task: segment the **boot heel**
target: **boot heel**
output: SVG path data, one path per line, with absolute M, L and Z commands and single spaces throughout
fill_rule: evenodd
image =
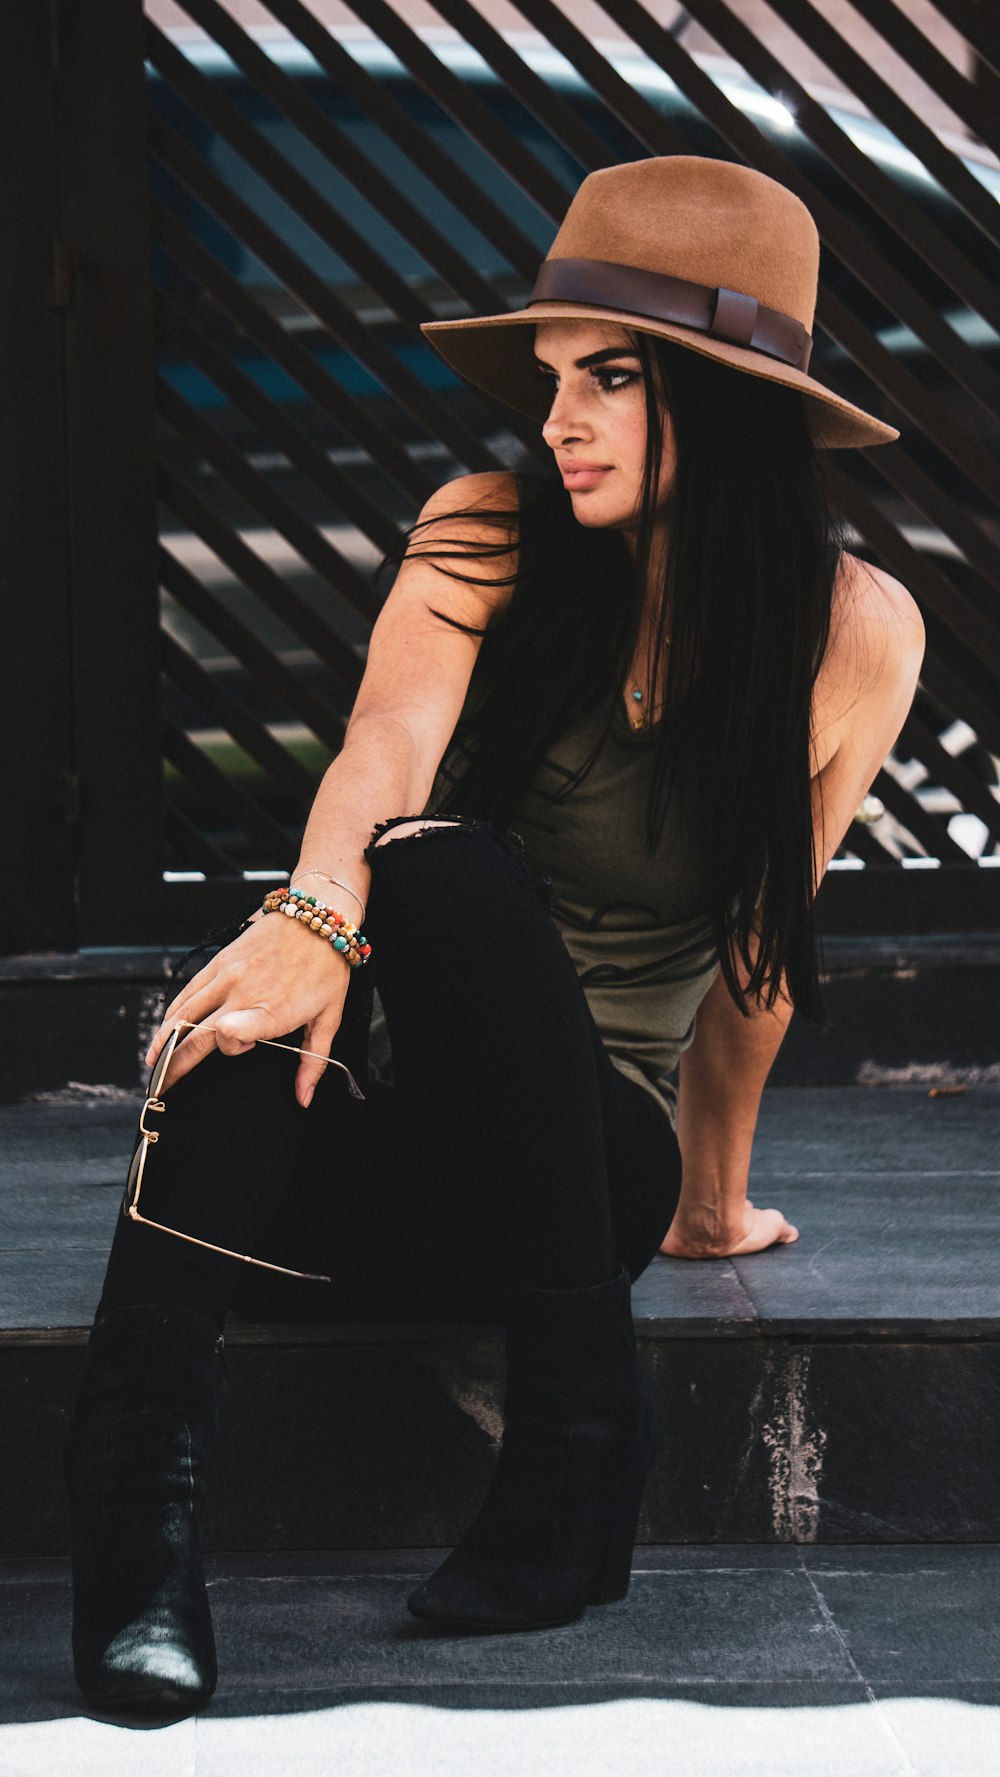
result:
M 622 1499 L 613 1520 L 603 1561 L 593 1576 L 587 1596 L 587 1605 L 598 1605 L 620 1601 L 627 1596 L 631 1579 L 631 1568 L 640 1508 L 654 1453 L 655 1431 L 651 1413 L 647 1405 L 636 1455 L 636 1470 L 630 1486 L 624 1490 Z
M 477 1517 L 457 1547 L 407 1601 L 414 1615 L 453 1629 L 481 1632 L 547 1628 L 579 1620 L 589 1603 L 611 1602 L 627 1593 L 638 1512 L 652 1450 L 652 1417 L 649 1403 L 640 1387 L 628 1272 L 621 1264 L 612 1280 L 575 1290 L 512 1289 L 508 1324 L 506 1426 L 496 1474 Z

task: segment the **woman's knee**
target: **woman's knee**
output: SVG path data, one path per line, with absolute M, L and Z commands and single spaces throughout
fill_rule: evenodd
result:
M 537 879 L 527 864 L 523 840 L 513 831 L 500 829 L 480 817 L 463 814 L 453 818 L 433 815 L 420 817 L 398 816 L 377 824 L 364 855 L 372 866 L 373 880 L 380 875 L 388 842 L 393 839 L 408 840 L 408 846 L 397 846 L 392 855 L 397 866 L 404 857 L 414 866 L 405 872 L 409 879 L 415 869 L 419 878 L 424 872 L 416 866 L 422 861 L 429 866 L 433 859 L 441 866 L 446 857 L 451 857 L 458 835 L 463 848 L 467 845 L 488 863 L 491 878 L 496 874 L 504 881 L 508 881 L 507 872 L 514 866 L 513 879 L 530 887 L 546 909 L 550 909 L 552 886 L 548 879 Z M 430 870 L 431 877 L 438 877 L 439 870 Z M 502 862 L 506 866 L 497 873 L 496 866 Z
M 456 827 L 461 825 L 459 821 L 438 819 L 406 819 L 396 816 L 393 821 L 381 823 L 374 830 L 380 836 L 372 840 L 368 850 L 383 846 L 393 840 L 431 832 L 438 828 Z

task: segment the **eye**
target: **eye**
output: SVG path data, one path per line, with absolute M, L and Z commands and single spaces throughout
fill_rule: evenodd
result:
M 614 367 L 595 367 L 592 372 L 600 387 L 606 392 L 623 389 L 639 380 L 640 373 Z
M 590 376 L 602 392 L 613 392 L 624 389 L 641 380 L 641 372 L 629 370 L 614 366 L 591 366 L 589 372 Z M 538 381 L 548 383 L 554 393 L 559 385 L 559 376 L 555 371 L 541 366 L 536 361 L 533 366 L 534 376 Z

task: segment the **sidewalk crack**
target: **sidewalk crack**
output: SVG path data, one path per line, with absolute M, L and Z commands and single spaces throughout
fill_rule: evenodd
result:
M 834 1636 L 858 1681 L 863 1688 L 884 1729 L 897 1750 L 900 1761 L 899 1772 L 902 1777 L 917 1777 L 917 1767 L 913 1765 L 871 1685 L 860 1669 L 853 1655 L 847 1638 L 837 1622 L 831 1609 L 800 1551 L 799 1562 L 802 1571 L 813 1592 L 823 1624 Z

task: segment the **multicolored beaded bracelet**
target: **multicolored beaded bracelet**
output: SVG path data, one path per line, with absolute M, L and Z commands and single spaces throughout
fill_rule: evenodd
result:
M 367 963 L 371 954 L 371 948 L 363 934 L 339 912 L 297 889 L 282 887 L 268 891 L 261 908 L 264 913 L 280 912 L 307 925 L 342 955 L 351 967 L 360 967 Z

